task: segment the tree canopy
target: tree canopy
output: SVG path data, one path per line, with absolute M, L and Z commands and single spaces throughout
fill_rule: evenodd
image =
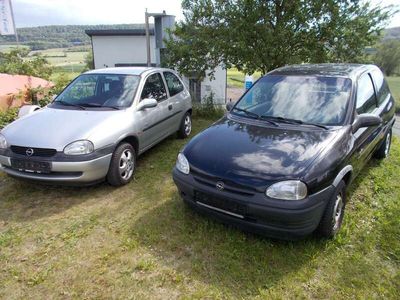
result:
M 369 1 L 349 0 L 328 0 L 322 1 L 295 0 L 183 0 L 184 20 L 178 23 L 171 34 L 173 38 L 167 41 L 167 64 L 177 67 L 184 75 L 194 73 L 204 76 L 207 70 L 211 70 L 223 62 L 228 67 L 234 66 L 247 73 L 258 71 L 265 73 L 273 69 L 287 64 L 333 62 L 355 62 L 362 54 L 365 47 L 374 44 L 384 26 L 392 14 L 391 7 L 372 6 Z
M 382 69 L 387 76 L 393 75 L 400 65 L 400 40 L 387 40 L 378 45 L 377 52 L 374 58 L 374 62 Z

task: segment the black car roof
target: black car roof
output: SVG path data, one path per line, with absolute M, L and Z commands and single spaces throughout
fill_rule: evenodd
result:
M 338 63 L 325 63 L 323 64 L 307 64 L 291 65 L 282 67 L 274 70 L 268 73 L 268 75 L 290 75 L 319 76 L 342 77 L 347 77 L 351 78 L 358 77 L 362 73 L 368 70 L 379 69 L 373 65 L 360 64 Z

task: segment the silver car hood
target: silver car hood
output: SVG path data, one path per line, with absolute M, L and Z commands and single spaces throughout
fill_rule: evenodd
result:
M 90 140 L 91 134 L 97 130 L 101 130 L 107 128 L 107 124 L 114 126 L 122 121 L 121 118 L 124 114 L 125 110 L 117 111 L 102 111 L 98 110 L 94 111 L 84 110 L 55 109 L 46 107 L 33 113 L 23 117 L 13 122 L 4 128 L 1 132 L 5 137 L 9 145 L 56 149 L 58 151 L 63 151 L 64 147 L 73 141 L 86 139 Z M 96 149 L 104 146 L 103 141 L 92 141 Z

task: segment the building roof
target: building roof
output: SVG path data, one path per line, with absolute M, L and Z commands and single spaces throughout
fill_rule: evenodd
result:
M 346 77 L 350 77 L 357 76 L 367 70 L 378 67 L 371 65 L 360 64 L 342 63 L 325 63 L 321 64 L 307 64 L 291 65 L 279 68 L 267 74 L 272 75 L 306 75 L 323 76 Z
M 85 30 L 85 32 L 88 36 L 92 37 L 93 36 L 145 36 L 146 32 L 144 28 L 138 28 L 136 29 L 111 29 L 91 30 Z M 152 28 L 151 27 L 149 31 L 150 35 L 154 35 L 154 29 Z
M 97 69 L 86 72 L 85 74 L 112 74 L 131 75 L 140 75 L 145 72 L 147 71 L 154 70 L 167 70 L 167 69 L 151 67 L 117 67 L 113 68 L 109 68 Z

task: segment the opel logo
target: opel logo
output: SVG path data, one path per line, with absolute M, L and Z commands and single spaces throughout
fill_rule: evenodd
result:
M 32 156 L 34 154 L 34 150 L 31 148 L 30 148 L 26 150 L 26 155 L 28 156 Z
M 220 181 L 219 180 L 216 184 L 216 188 L 219 190 L 223 190 L 224 188 L 224 183 Z

